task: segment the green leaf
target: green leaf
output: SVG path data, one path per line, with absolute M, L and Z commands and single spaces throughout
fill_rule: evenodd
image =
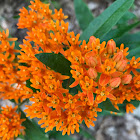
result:
M 137 19 L 136 15 L 128 11 L 123 15 L 125 16 L 121 16 L 123 17 L 118 21 L 117 26 L 123 26 L 128 23 L 128 21 L 133 19 Z
M 22 118 L 26 118 L 26 121 L 25 121 L 21 124 L 26 127 L 25 132 L 26 133 L 25 138 L 27 140 L 49 140 L 47 136 L 45 134 L 41 129 L 42 128 L 38 128 L 40 127 L 38 126 L 30 120 L 27 118 L 26 117 L 25 113 L 24 112 L 20 110 L 21 112 L 21 116 Z
M 84 0 L 74 0 L 74 5 L 76 17 L 80 26 L 81 29 L 84 30 L 88 27 L 89 24 L 94 18 L 92 13 L 89 9 L 85 2 L 82 1 Z
M 134 105 L 136 108 L 140 105 L 140 101 L 136 100 L 131 101 L 129 102 Z
M 105 99 L 107 100 L 99 104 L 99 108 L 100 108 L 107 111 L 119 112 L 121 112 L 117 110 L 112 104 L 109 99 Z
M 114 111 L 111 115 L 110 111 L 104 110 L 102 112 L 98 112 L 98 116 L 109 116 L 107 115 L 111 116 L 109 115 L 116 116 L 123 116 L 124 114 L 124 112 L 120 112 L 119 114 L 118 111 L 116 115 L 116 111 L 114 114 Z
M 81 127 L 79 128 L 80 130 L 79 134 L 83 136 L 84 136 L 84 138 L 92 140 L 94 140 L 96 139 L 92 136 L 94 135 L 91 135 L 88 131 L 88 129 L 86 129 L 86 130 Z
M 70 73 L 70 65 L 71 65 L 70 61 L 68 61 L 65 57 L 60 54 L 48 53 L 39 53 L 41 54 L 37 54 L 35 55 L 37 59 L 50 68 L 55 71 L 60 73 L 64 75 L 70 75 L 68 76 L 72 75 Z
M 133 4 L 134 0 L 118 0 L 116 1 L 110 6 L 99 16 L 93 20 L 85 30 L 79 39 L 88 41 L 89 37 L 93 35 L 96 37 L 99 37 L 100 39 L 112 29 L 112 28 L 119 20 L 130 7 Z
M 140 45 L 140 32 L 139 32 L 132 34 L 128 34 L 123 36 L 119 39 L 117 41 L 117 45 L 121 45 L 119 44 L 124 43 L 124 45 L 128 47 L 132 49 L 133 49 L 133 47 L 131 48 L 131 44 L 132 45 L 136 46 L 134 45 Z
M 133 57 L 134 55 L 136 59 L 137 58 L 140 57 L 140 45 L 136 47 L 137 48 L 132 49 L 129 51 L 129 55 L 126 57 L 129 59 Z
M 74 140 L 76 139 L 72 137 L 67 135 L 62 135 L 62 133 L 58 131 L 54 130 L 49 132 L 48 131 L 49 137 L 49 139 L 62 140 Z
M 130 31 L 134 28 L 138 26 L 139 24 L 140 26 L 140 21 L 138 21 L 130 25 L 124 26 L 121 27 L 110 31 L 110 32 L 106 34 L 104 38 L 101 40 L 107 40 L 105 41 L 112 39 L 113 37 L 113 39 L 122 37 L 123 35 Z
M 17 19 L 21 17 L 18 15 L 13 16 L 14 19 Z

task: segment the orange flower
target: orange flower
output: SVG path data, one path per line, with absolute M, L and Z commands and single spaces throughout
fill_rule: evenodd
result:
M 135 56 L 133 56 L 130 62 L 131 67 L 137 69 L 135 68 L 139 69 L 140 67 L 140 58 L 135 59 Z
M 115 72 L 116 71 L 115 67 L 116 63 L 117 62 L 111 61 L 108 59 L 106 59 L 104 64 L 101 66 L 102 68 L 103 73 L 109 75 Z
M 98 103 L 99 103 L 106 100 L 108 98 L 112 99 L 113 100 L 117 99 L 111 94 L 109 92 L 107 88 L 103 86 L 101 89 L 97 89 L 95 93 L 97 94 L 96 99 Z
M 134 78 L 134 84 L 136 88 L 140 88 L 140 75 L 135 77 Z
M 3 32 L 0 32 L 0 41 L 4 40 L 7 41 L 16 41 L 18 39 L 16 38 L 8 38 L 9 34 L 9 30 L 7 28 L 6 30 L 6 34 L 3 30 Z
M 80 80 L 80 84 L 82 88 L 83 89 L 87 91 L 89 91 L 93 89 L 93 87 L 96 87 L 97 85 L 98 84 L 94 81 L 92 80 L 94 79 L 91 79 L 87 76 L 86 75 L 84 80 Z
M 128 104 L 130 103 L 126 104 L 126 112 L 129 113 L 129 112 L 133 113 L 133 110 L 137 108 L 132 104 Z
M 124 49 L 124 44 L 122 44 L 121 43 L 120 48 L 117 48 L 117 52 L 121 52 L 119 51 L 123 52 L 123 55 L 126 56 L 130 53 L 126 52 L 130 49 L 127 47 Z
M 76 51 L 72 51 L 70 55 L 68 57 L 69 62 L 70 61 L 72 65 L 76 65 L 80 63 L 80 64 L 83 63 L 84 63 L 84 58 L 82 56 L 80 51 L 78 50 L 74 50 Z

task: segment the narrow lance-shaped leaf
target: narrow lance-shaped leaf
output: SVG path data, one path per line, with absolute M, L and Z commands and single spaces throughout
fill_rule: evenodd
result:
M 116 1 L 110 6 L 99 16 L 93 20 L 85 30 L 79 39 L 88 41 L 89 37 L 93 35 L 96 37 L 102 38 L 103 36 L 109 32 L 112 28 L 119 20 L 130 7 L 133 4 L 134 0 L 118 0 Z
M 123 44 L 127 47 L 129 47 L 129 49 L 133 49 L 133 45 L 134 46 L 140 45 L 140 32 L 138 32 L 133 34 L 129 34 L 122 36 L 119 40 L 118 38 L 117 43 L 118 47 L 121 43 L 125 43 Z
M 131 31 L 131 30 L 139 25 L 140 25 L 140 21 L 138 21 L 130 25 L 125 26 L 112 30 L 108 33 L 105 35 L 105 38 L 104 36 L 102 40 L 108 40 L 114 38 L 112 39 L 119 38 L 120 38 L 128 32 Z
M 129 20 L 135 19 L 133 20 L 137 19 L 136 15 L 134 13 L 127 11 L 118 22 L 117 25 L 118 27 L 127 25 Z
M 74 5 L 76 17 L 77 19 L 81 29 L 84 30 L 88 27 L 89 23 L 94 19 L 92 12 L 91 12 L 86 4 L 83 0 L 74 0 Z
M 70 76 L 71 75 L 70 72 L 70 63 L 71 65 L 70 61 L 68 61 L 65 57 L 60 54 L 48 53 L 42 53 L 34 55 L 36 56 L 36 58 L 48 67 L 57 72 L 61 73 L 61 74 Z

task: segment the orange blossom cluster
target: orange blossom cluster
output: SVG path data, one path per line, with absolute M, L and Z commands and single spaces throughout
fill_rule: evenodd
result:
M 15 140 L 13 139 L 22 133 L 23 135 L 24 133 L 24 131 L 25 127 L 20 125 L 22 124 L 22 122 L 26 119 L 20 119 L 20 113 L 17 113 L 16 111 L 17 107 L 14 107 L 14 108 L 6 106 L 7 107 L 2 107 L 2 110 L 0 116 L 0 139 L 3 140 Z

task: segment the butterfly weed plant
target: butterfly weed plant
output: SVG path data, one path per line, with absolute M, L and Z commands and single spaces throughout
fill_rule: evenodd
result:
M 100 15 L 98 17 L 94 18 L 87 6 L 82 0 L 74 0 L 76 16 L 80 26 L 83 31 L 81 35 L 68 31 L 69 24 L 65 22 L 66 17 L 61 9 L 52 11 L 49 4 L 43 3 L 39 0 L 31 1 L 28 10 L 25 8 L 20 9 L 18 25 L 17 23 L 18 29 L 27 29 L 27 35 L 21 44 L 19 44 L 20 50 L 15 50 L 15 42 L 18 39 L 9 37 L 9 30 L 0 32 L 0 98 L 3 100 L 7 99 L 15 103 L 15 107 L 7 106 L 1 108 L 0 119 L 0 139 L 5 140 L 12 140 L 17 137 L 23 135 L 26 139 L 37 140 L 41 139 L 44 140 L 49 138 L 44 134 L 54 130 L 54 128 L 58 131 L 62 131 L 62 135 L 67 135 L 74 134 L 75 131 L 79 133 L 80 124 L 84 122 L 87 127 L 94 126 L 97 116 L 111 113 L 115 115 L 132 112 L 139 105 L 140 99 L 140 39 L 139 41 L 140 32 L 134 34 L 130 34 L 129 31 L 140 24 L 140 23 L 132 13 L 128 12 L 128 10 L 132 5 L 134 0 L 117 0 Z M 135 18 L 135 23 L 128 25 L 128 21 Z M 24 102 L 26 109 L 22 111 L 21 106 Z M 34 118 L 38 118 L 38 126 L 33 120 Z M 31 103 L 27 104 L 29 100 Z

